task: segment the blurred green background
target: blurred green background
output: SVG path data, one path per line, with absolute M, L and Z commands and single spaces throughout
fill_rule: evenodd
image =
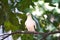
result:
M 25 22 L 27 17 L 26 17 L 26 14 L 27 12 L 30 12 L 32 15 L 34 20 L 36 21 L 37 20 L 38 22 L 37 22 L 37 29 L 36 28 L 37 32 L 54 32 L 54 31 L 60 30 L 60 0 L 0 0 L 0 25 L 4 24 L 4 27 L 5 29 L 4 29 L 7 33 L 9 30 L 12 30 L 12 32 L 15 32 L 16 30 L 23 30 L 23 31 L 26 31 L 27 30 L 25 26 Z M 34 38 L 34 35 L 33 34 L 15 34 L 15 35 L 13 35 L 13 39 L 16 40 L 18 37 L 21 36 L 22 40 L 35 40 Z M 59 37 L 60 37 L 60 36 L 58 36 L 58 34 L 53 34 L 53 35 L 50 35 L 46 38 L 46 40 L 58 40 Z M 40 38 L 42 38 L 42 35 L 40 35 L 39 37 L 38 36 L 36 40 L 40 40 Z M 34 18 L 36 18 L 34 19 Z M 37 19 L 35 20 L 35 19 Z

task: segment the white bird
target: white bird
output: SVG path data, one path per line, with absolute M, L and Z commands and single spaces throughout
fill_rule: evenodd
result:
M 25 14 L 27 15 L 27 20 L 25 22 L 26 27 L 29 32 L 37 32 L 35 31 L 36 25 L 36 24 L 34 20 L 33 21 L 32 17 L 30 13 Z

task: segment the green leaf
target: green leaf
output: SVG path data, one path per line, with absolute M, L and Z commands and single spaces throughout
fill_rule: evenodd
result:
M 16 19 L 16 14 L 12 13 L 7 14 L 9 15 L 8 18 L 9 16 L 9 21 L 14 25 L 18 26 L 19 24 L 19 22 L 17 18 Z
M 21 23 L 20 27 L 21 26 L 20 28 L 21 30 L 25 30 L 25 26 L 26 16 L 25 14 L 16 14 L 18 17 L 22 19 Z
M 33 34 L 24 34 L 21 36 L 22 40 L 33 40 Z
M 60 0 L 52 0 L 52 3 L 58 3 Z
M 44 2 L 52 3 L 51 2 L 53 1 L 51 0 L 44 0 Z
M 11 22 L 7 20 L 7 21 L 4 22 L 5 30 L 7 33 L 9 30 L 13 30 L 11 31 L 14 32 L 18 30 L 20 30 L 20 26 L 16 26 L 11 23 Z M 15 40 L 21 35 L 19 34 L 14 34 L 16 35 L 12 35 L 14 40 Z
M 32 2 L 32 0 L 23 0 L 19 3 L 16 4 L 18 5 L 16 5 L 19 10 L 22 11 L 23 11 L 27 8 L 29 8 L 29 7 Z
M 39 0 L 32 0 L 33 2 L 37 2 Z
M 5 30 L 6 31 L 12 30 L 12 32 L 17 31 L 15 30 L 19 30 L 19 26 L 16 26 L 14 25 L 9 21 L 8 20 L 4 22 Z

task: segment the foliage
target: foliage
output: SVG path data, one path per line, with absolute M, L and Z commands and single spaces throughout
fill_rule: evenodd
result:
M 60 30 L 60 12 L 59 11 L 60 9 L 59 8 L 60 8 L 60 0 L 0 0 L 0 25 L 4 24 L 4 27 L 5 27 L 5 31 L 9 31 L 9 30 L 12 30 L 12 32 L 15 32 L 16 30 L 28 30 L 25 28 L 25 21 L 27 17 L 26 17 L 26 14 L 27 12 L 31 12 L 33 16 L 33 17 L 35 16 L 37 20 L 37 21 L 33 18 L 37 22 L 37 27 L 40 27 L 40 29 L 35 29 L 38 30 L 38 32 L 53 32 L 54 31 Z M 16 38 L 14 39 L 15 40 L 18 36 L 21 36 L 22 37 L 22 40 L 29 40 L 30 39 L 30 40 L 33 40 L 33 35 L 30 34 L 23 34 L 23 35 L 13 35 L 14 38 Z M 54 39 L 55 40 L 55 38 L 57 38 L 57 36 L 55 37 L 53 35 L 51 36 L 50 35 L 46 38 L 46 40 L 53 40 Z M 19 24 L 19 19 L 22 19 L 22 20 L 20 20 L 20 22 L 21 24 Z M 38 39 L 42 37 L 41 35 L 38 37 Z M 55 4 L 57 4 L 56 6 Z M 46 4 L 47 4 L 47 5 Z M 49 7 L 50 7 L 50 8 Z M 18 12 L 17 12 L 18 11 Z M 21 13 L 22 12 L 22 13 Z M 38 21 L 38 22 L 37 21 Z M 43 31 L 42 31 L 43 30 Z M 51 38 L 52 38 L 52 39 Z M 57 39 L 56 40 L 57 40 Z

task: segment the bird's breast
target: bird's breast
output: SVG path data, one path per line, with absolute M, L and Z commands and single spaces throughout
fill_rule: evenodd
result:
M 34 26 L 34 21 L 32 20 L 27 20 L 25 23 L 26 26 Z

